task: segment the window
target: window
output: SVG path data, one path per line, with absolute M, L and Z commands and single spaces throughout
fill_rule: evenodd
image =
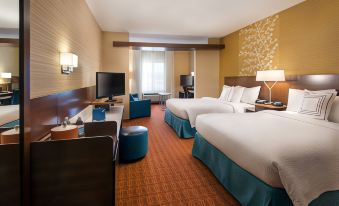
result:
M 142 51 L 141 56 L 141 62 L 142 60 L 141 68 L 141 72 L 142 92 L 145 93 L 153 93 L 162 92 L 166 91 L 166 80 L 165 59 L 165 52 L 161 51 Z

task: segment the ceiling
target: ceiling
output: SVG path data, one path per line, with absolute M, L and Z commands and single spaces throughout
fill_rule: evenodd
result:
M 140 34 L 149 34 L 172 35 L 208 37 L 221 37 L 238 30 L 250 24 L 300 3 L 305 0 L 85 0 L 96 19 L 102 30 L 106 31 L 121 32 L 126 32 Z
M 19 0 L 0 0 L 0 28 L 5 29 L 15 29 L 19 28 Z

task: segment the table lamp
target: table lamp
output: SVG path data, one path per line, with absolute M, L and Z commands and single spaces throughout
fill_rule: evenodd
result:
M 285 77 L 284 70 L 266 70 L 264 71 L 257 71 L 256 77 L 256 81 L 263 81 L 268 89 L 269 89 L 269 103 L 272 103 L 272 88 L 276 85 L 278 81 L 285 81 Z M 268 86 L 270 85 L 266 82 L 275 82 L 270 86 Z

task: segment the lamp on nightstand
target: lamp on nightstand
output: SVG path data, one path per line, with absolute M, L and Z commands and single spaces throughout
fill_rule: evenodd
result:
M 263 71 L 257 71 L 256 80 L 257 81 L 263 81 L 269 90 L 269 103 L 272 103 L 272 89 L 276 84 L 279 81 L 285 81 L 285 75 L 284 70 L 267 70 Z M 275 82 L 270 86 L 268 86 L 270 85 L 266 82 Z

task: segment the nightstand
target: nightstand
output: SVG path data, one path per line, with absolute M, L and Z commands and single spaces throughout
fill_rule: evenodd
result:
M 256 112 L 264 110 L 271 110 L 282 111 L 286 110 L 287 106 L 286 105 L 280 106 L 276 106 L 269 104 L 255 104 L 255 110 Z

